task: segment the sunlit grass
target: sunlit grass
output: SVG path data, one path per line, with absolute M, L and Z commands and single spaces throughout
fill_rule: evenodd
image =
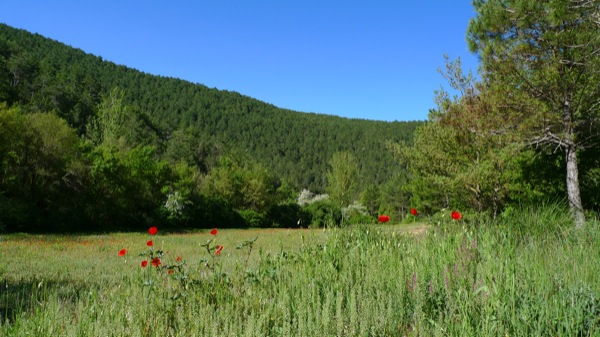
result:
M 470 336 L 595 336 L 600 334 L 600 236 L 596 226 L 584 232 L 554 231 L 545 235 L 540 231 L 521 231 L 530 223 L 515 224 L 508 219 L 476 227 L 466 221 L 427 227 L 422 224 L 362 226 L 340 229 L 288 230 L 276 229 L 221 230 L 213 237 L 208 230 L 189 233 L 121 233 L 70 237 L 62 236 L 10 235 L 0 237 L 2 292 L 0 296 L 1 332 L 8 336 L 44 335 L 82 336 Z M 146 242 L 154 240 L 154 248 L 169 251 L 163 260 L 165 265 L 173 263 L 178 255 L 184 258 L 184 273 L 169 274 L 140 266 L 139 253 L 147 249 Z M 210 255 L 200 245 L 211 239 L 224 246 L 221 256 Z M 237 244 L 258 237 L 247 263 L 248 248 L 235 249 Z M 116 255 L 121 248 L 129 249 L 124 258 Z M 524 221 L 537 221 L 537 218 L 523 216 Z M 214 262 L 215 269 L 205 267 Z
M 114 233 L 102 235 L 53 235 L 13 234 L 0 236 L 0 254 L 3 258 L 3 262 L 0 266 L 0 276 L 9 281 L 49 277 L 63 279 L 89 279 L 90 275 L 112 279 L 114 275 L 121 274 L 122 268 L 129 264 L 137 264 L 142 258 L 136 256 L 147 249 L 145 242 L 152 239 L 156 248 L 165 250 L 169 258 L 183 257 L 190 261 L 194 261 L 206 256 L 206 250 L 199 245 L 213 238 L 224 246 L 223 257 L 228 257 L 227 261 L 238 261 L 246 258 L 247 252 L 236 249 L 238 244 L 257 237 L 249 262 L 258 261 L 260 251 L 266 254 L 276 254 L 282 251 L 291 251 L 298 250 L 306 245 L 324 242 L 331 231 L 326 229 L 219 229 L 218 236 L 214 237 L 209 234 L 210 230 L 200 230 L 182 233 L 173 232 L 165 233 L 161 231 L 155 237 L 145 233 Z M 425 227 L 421 224 L 396 226 L 372 226 L 385 232 L 410 233 L 423 233 Z M 115 259 L 119 250 L 124 248 L 129 251 L 124 258 Z

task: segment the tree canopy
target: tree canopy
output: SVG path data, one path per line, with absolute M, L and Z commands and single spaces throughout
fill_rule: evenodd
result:
M 550 150 L 562 150 L 566 164 L 566 181 L 569 203 L 576 225 L 581 228 L 585 220 L 580 193 L 578 153 L 597 144 L 599 132 L 600 106 L 600 2 L 591 0 L 563 0 L 541 1 L 515 0 L 478 0 L 473 3 L 477 15 L 471 20 L 468 31 L 468 39 L 471 50 L 479 54 L 482 65 L 482 75 L 501 100 L 497 103 L 501 108 L 507 124 L 520 130 L 531 144 L 545 146 Z
M 437 97 L 438 108 L 431 113 L 428 123 L 417 128 L 413 145 L 396 143 L 392 148 L 409 171 L 407 190 L 412 196 L 412 204 L 432 212 L 448 207 L 464 207 L 490 211 L 494 214 L 514 204 L 567 197 L 575 225 L 581 228 L 585 222 L 584 209 L 599 209 L 598 196 L 599 145 L 600 98 L 600 2 L 585 0 L 530 1 L 524 0 L 481 0 L 473 2 L 476 13 L 469 26 L 467 37 L 471 50 L 479 55 L 481 65 L 478 79 L 461 73 L 460 64 L 449 62 L 445 76 L 459 96 L 452 98 L 442 90 Z
M 4 142 L 0 147 L 2 180 L 0 184 L 0 208 L 14 210 L 0 213 L 0 225 L 12 230 L 88 229 L 137 228 L 160 220 L 175 226 L 210 227 L 217 221 L 221 226 L 272 225 L 296 225 L 301 214 L 289 203 L 302 188 L 321 193 L 327 188 L 328 161 L 335 153 L 343 151 L 353 154 L 361 168 L 361 178 L 355 181 L 357 190 L 389 181 L 396 173 L 393 159 L 385 148 L 388 140 L 411 142 L 414 128 L 422 122 L 386 122 L 352 119 L 286 110 L 234 92 L 223 91 L 177 79 L 151 75 L 113 63 L 41 36 L 0 24 L 0 128 L 8 130 L 0 136 Z
M 302 113 L 280 108 L 234 92 L 219 90 L 174 78 L 156 76 L 118 65 L 41 36 L 0 24 L 0 75 L 0 98 L 10 105 L 19 104 L 24 112 L 53 112 L 64 119 L 82 135 L 86 134 L 89 125 L 97 122 L 105 108 L 97 109 L 116 87 L 121 92 L 118 98 L 122 107 L 130 110 L 125 118 L 124 127 L 137 142 L 154 146 L 160 156 L 168 148 L 171 160 L 178 151 L 174 151 L 171 142 L 182 140 L 182 131 L 193 136 L 197 145 L 192 151 L 206 161 L 207 151 L 223 153 L 231 150 L 242 151 L 299 189 L 306 188 L 320 192 L 324 191 L 329 158 L 337 151 L 349 151 L 355 154 L 363 168 L 361 184 L 382 183 L 393 175 L 393 160 L 384 149 L 387 140 L 411 142 L 413 129 L 422 122 L 387 122 L 352 119 L 312 113 Z M 190 160 L 190 152 L 181 154 Z M 208 160 L 200 165 L 210 165 Z

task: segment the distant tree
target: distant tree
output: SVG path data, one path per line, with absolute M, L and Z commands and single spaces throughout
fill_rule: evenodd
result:
M 384 148 L 387 140 L 410 142 L 414 128 L 422 122 L 385 122 L 350 119 L 324 115 L 300 113 L 279 108 L 235 92 L 219 90 L 177 79 L 151 75 L 109 62 L 80 50 L 26 31 L 0 24 L 0 101 L 6 101 L 9 107 L 19 104 L 23 113 L 30 113 L 51 111 L 77 130 L 77 134 L 92 141 L 85 148 L 104 146 L 109 143 L 124 154 L 137 146 L 152 146 L 155 150 L 154 156 L 168 161 L 171 166 L 183 161 L 211 177 L 210 171 L 219 166 L 218 159 L 225 153 L 236 151 L 244 152 L 281 181 L 287 181 L 294 191 L 306 188 L 318 193 L 324 193 L 329 158 L 337 151 L 347 151 L 354 155 L 361 170 L 361 178 L 356 189 L 363 189 L 370 184 L 377 185 L 389 180 L 399 168 L 393 165 L 393 158 L 384 151 L 373 151 Z M 97 150 L 90 160 L 112 160 L 109 150 L 104 158 Z M 222 199 L 211 193 L 210 200 L 221 206 L 225 204 Z
M 379 186 L 380 199 L 380 203 L 379 207 L 374 215 L 385 214 L 393 217 L 399 219 L 405 215 L 410 205 L 412 194 L 408 182 L 408 171 L 403 166 L 403 170 L 399 170 L 387 181 Z
M 25 115 L 16 108 L 6 108 L 6 104 L 0 106 L 0 177 L 0 224 L 4 220 L 11 229 L 48 230 L 71 226 L 77 217 L 76 206 L 85 170 L 79 151 L 80 142 L 74 130 L 61 118 L 51 113 L 37 113 Z
M 413 198 L 412 204 L 427 212 L 450 207 L 469 207 L 479 211 L 490 211 L 495 214 L 518 193 L 525 193 L 526 189 L 518 183 L 522 177 L 520 158 L 523 148 L 518 135 L 507 130 L 501 115 L 495 104 L 495 97 L 489 90 L 485 82 L 476 82 L 471 74 L 466 75 L 462 73 L 460 60 L 448 62 L 444 74 L 451 86 L 461 95 L 452 98 L 442 89 L 435 98 L 439 109 L 430 111 L 430 122 L 418 128 L 415 134 L 413 146 L 394 145 L 392 148 L 399 158 L 409 169 L 411 177 L 408 187 Z
M 327 173 L 327 185 L 326 189 L 332 201 L 337 202 L 340 208 L 347 207 L 355 199 L 356 189 L 358 185 L 359 166 L 355 157 L 349 152 L 338 152 L 334 154 L 329 162 L 330 169 Z
M 257 163 L 247 168 L 244 173 L 244 183 L 241 191 L 244 197 L 244 207 L 264 214 L 272 205 L 277 203 L 277 189 L 282 183 L 276 178 L 262 165 Z
M 579 172 L 577 152 L 597 144 L 600 117 L 600 59 L 598 52 L 600 48 L 600 2 L 587 0 L 564 0 L 542 1 L 518 0 L 475 0 L 473 4 L 477 15 L 471 20 L 468 30 L 469 47 L 480 56 L 483 68 L 482 75 L 497 93 L 496 97 L 503 99 L 497 103 L 503 107 L 504 117 L 507 128 L 514 127 L 527 136 L 529 143 L 564 151 L 566 164 L 566 181 L 569 204 L 576 227 L 584 227 L 585 219 L 580 193 Z
M 372 216 L 377 216 L 381 202 L 381 194 L 380 187 L 374 184 L 368 186 L 361 192 L 360 199 L 361 204 L 367 208 L 368 213 Z
M 89 187 L 92 200 L 87 204 L 87 214 L 95 224 L 99 224 L 107 229 L 120 228 L 142 228 L 162 219 L 161 211 L 168 200 L 169 187 L 173 185 L 173 173 L 167 162 L 156 159 L 154 147 L 140 145 L 130 149 L 121 149 L 105 144 L 101 144 L 87 153 L 87 159 L 90 163 L 90 178 Z
M 95 145 L 104 144 L 116 146 L 122 134 L 122 127 L 126 119 L 127 109 L 123 102 L 124 91 L 117 88 L 114 88 L 108 95 L 104 96 L 98 108 L 97 116 L 92 119 L 87 129 L 87 136 Z
M 238 210 L 244 209 L 254 211 L 263 214 L 273 205 L 279 202 L 279 195 L 277 191 L 281 184 L 279 180 L 261 164 L 248 160 L 242 160 L 232 155 L 225 155 L 219 158 L 218 164 L 207 174 L 203 184 L 203 193 L 209 196 L 219 196 L 226 200 L 231 207 Z
M 22 176 L 23 158 L 24 150 L 29 142 L 27 138 L 27 126 L 25 121 L 18 108 L 8 108 L 6 103 L 0 103 L 0 230 L 5 227 L 16 227 L 24 224 L 30 214 L 27 199 L 23 194 Z
M 207 174 L 202 186 L 203 190 L 203 194 L 213 197 L 218 196 L 226 200 L 230 207 L 240 209 L 243 207 L 244 201 L 244 195 L 242 194 L 242 190 L 244 182 L 244 169 L 241 163 L 231 156 L 224 156 L 220 157 L 216 166 Z

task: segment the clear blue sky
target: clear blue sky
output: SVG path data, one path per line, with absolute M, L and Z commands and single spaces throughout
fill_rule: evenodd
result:
M 465 68 L 477 70 L 477 58 L 468 51 L 464 35 L 469 21 L 474 14 L 470 1 L 402 1 L 398 0 L 378 1 L 303 0 L 299 1 L 273 0 L 200 0 L 162 1 L 112 0 L 96 1 L 0 0 L 0 22 L 54 39 L 119 64 L 128 66 L 148 73 L 179 78 L 211 87 L 238 92 L 281 107 L 298 111 L 330 114 L 346 117 L 389 121 L 426 120 L 429 108 L 434 108 L 434 91 L 447 84 L 436 70 L 444 66 L 443 54 L 448 54 L 452 58 L 460 57 Z

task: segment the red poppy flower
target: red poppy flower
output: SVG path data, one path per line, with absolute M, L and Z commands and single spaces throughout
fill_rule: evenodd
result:
M 181 262 L 182 259 L 181 256 L 178 256 L 176 259 L 177 262 Z
M 413 216 L 417 216 L 418 215 L 418 211 L 414 208 L 412 208 L 411 207 L 410 212 Z
M 141 263 L 141 267 L 143 268 L 147 267 L 148 263 L 148 262 L 147 260 L 143 260 Z
M 126 249 L 121 249 L 123 250 L 120 250 L 118 254 L 119 256 L 123 256 L 126 255 L 127 251 Z
M 213 228 L 210 233 L 210 234 L 215 235 L 217 235 L 218 231 L 216 228 Z
M 147 243 L 147 247 L 148 245 L 149 247 L 153 246 L 153 242 L 154 241 L 151 240 L 147 241 L 146 245 Z
M 161 262 L 159 258 L 158 257 L 154 257 L 156 258 L 153 258 L 151 264 L 152 262 L 152 266 L 157 267 L 161 265 Z
M 390 221 L 390 217 L 386 215 L 380 215 L 378 218 L 378 222 L 385 223 L 389 221 Z
M 223 248 L 223 246 L 222 245 L 218 245 L 216 248 L 215 254 L 218 255 L 220 255 L 221 251 Z
M 157 234 L 158 230 L 157 227 L 150 227 L 148 230 L 149 234 L 152 235 L 153 235 Z
M 169 269 L 168 272 L 168 274 L 173 274 L 173 270 L 171 269 Z
M 451 214 L 451 218 L 455 220 L 458 220 L 462 218 L 462 217 L 461 213 L 457 212 L 458 211 L 453 211 Z

